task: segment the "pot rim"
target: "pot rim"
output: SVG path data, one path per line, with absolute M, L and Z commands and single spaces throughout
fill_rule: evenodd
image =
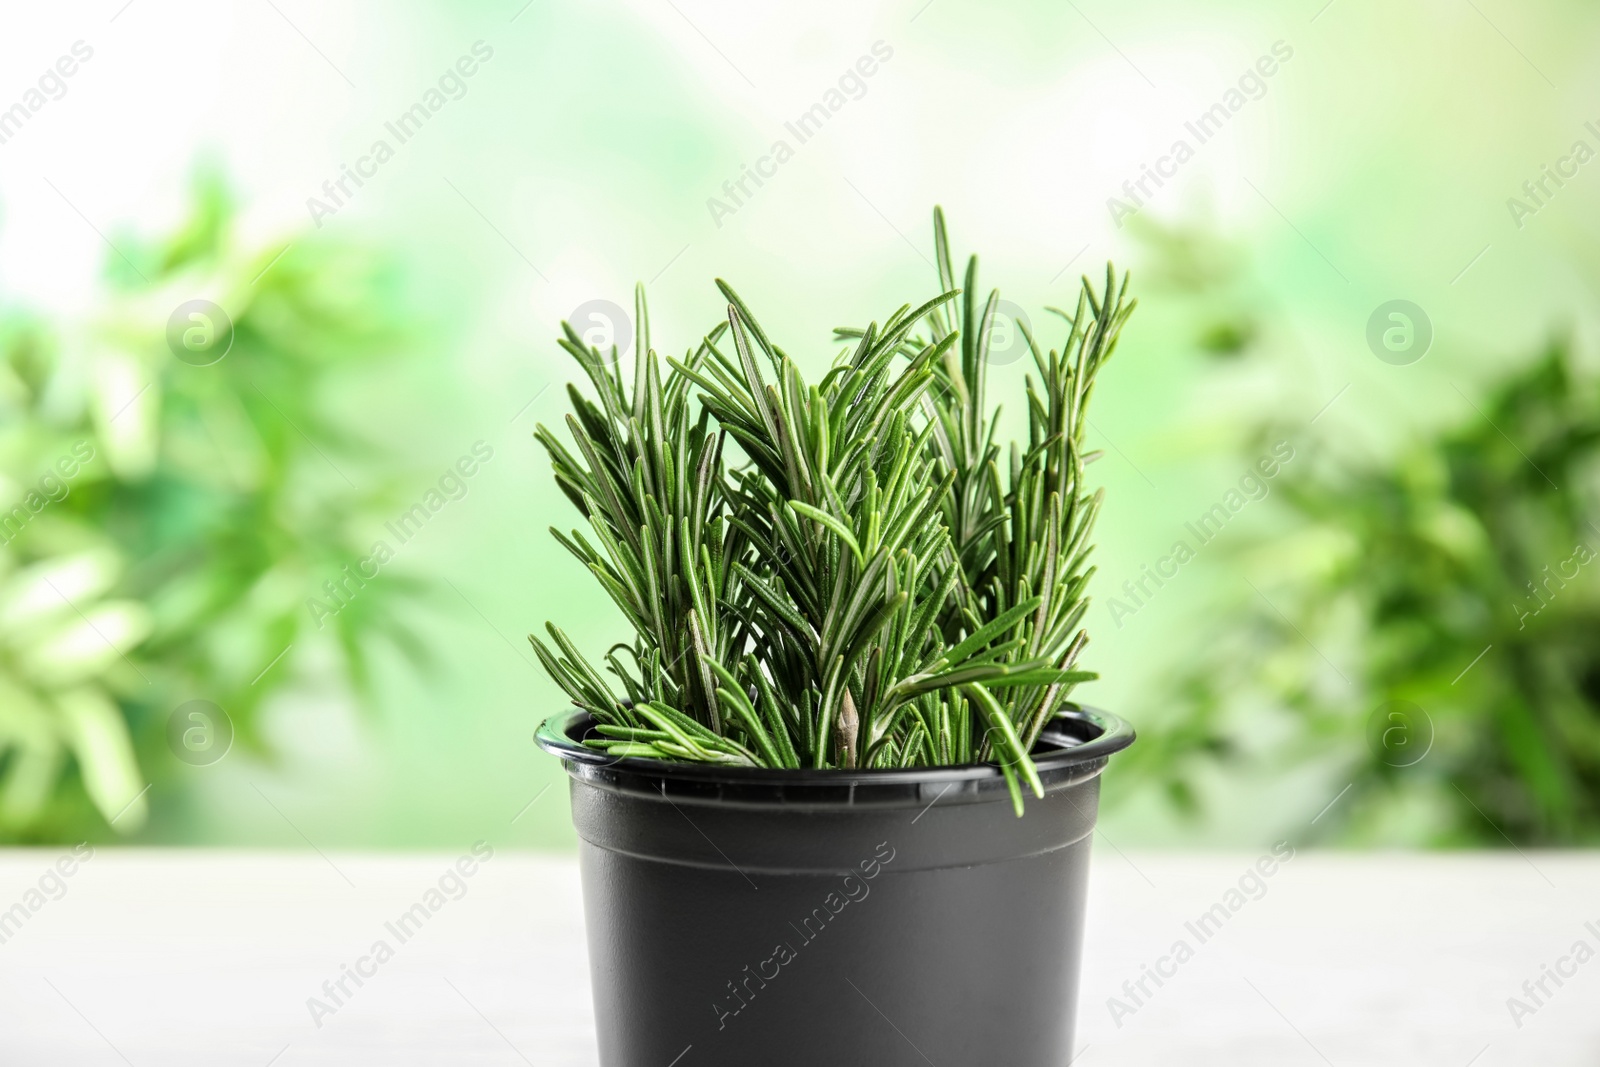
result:
M 611 756 L 580 743 L 595 723 L 592 715 L 583 709 L 572 709 L 547 718 L 534 735 L 540 747 L 561 759 L 571 774 L 585 779 L 625 777 L 651 787 L 651 791 L 711 785 L 728 800 L 727 792 L 763 793 L 774 789 L 792 802 L 810 794 L 835 794 L 843 787 L 856 802 L 867 800 L 863 793 L 901 794 L 909 787 L 920 796 L 930 787 L 963 785 L 958 793 L 999 783 L 1003 787 L 1003 772 L 997 762 L 902 769 L 777 769 Z M 1129 747 L 1137 736 L 1131 724 L 1117 715 L 1092 707 L 1068 703 L 1051 718 L 1033 752 L 1034 764 L 1047 785 L 1077 780 L 1097 774 L 1110 755 Z

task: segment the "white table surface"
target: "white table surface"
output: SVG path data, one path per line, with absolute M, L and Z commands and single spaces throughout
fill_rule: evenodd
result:
M 341 854 L 102 849 L 66 879 L 60 899 L 24 896 L 64 852 L 16 849 L 0 853 L 0 914 L 17 902 L 40 904 L 0 947 L 0 1064 L 254 1067 L 326 1064 L 591 1065 L 596 1063 L 577 871 L 572 857 L 499 851 L 466 882 L 466 893 L 443 907 L 330 1016 L 314 1026 L 306 1001 L 386 934 L 383 925 L 423 897 L 458 854 Z M 1518 1028 L 1505 1003 L 1582 940 L 1600 951 L 1600 854 L 1506 853 L 1445 855 L 1302 853 L 1267 880 L 1265 895 L 1245 905 L 1135 1013 L 1114 1023 L 1106 1000 L 1188 934 L 1184 924 L 1215 904 L 1257 858 L 1255 854 L 1120 853 L 1101 842 L 1095 855 L 1079 1031 L 1079 1067 L 1170 1064 L 1286 1065 L 1591 1066 L 1600 1062 L 1600 957 L 1584 963 Z

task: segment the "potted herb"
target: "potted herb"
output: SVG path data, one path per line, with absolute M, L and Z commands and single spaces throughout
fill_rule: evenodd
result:
M 562 345 L 588 374 L 593 400 L 571 387 L 570 448 L 542 425 L 536 435 L 591 532 L 555 536 L 593 572 L 635 632 L 602 656 L 609 679 L 553 624 L 533 647 L 576 707 L 543 723 L 537 739 L 568 768 L 584 883 L 601 1059 L 606 1066 L 688 1064 L 1064 1064 L 1070 1057 L 1089 842 L 1105 760 L 1134 739 L 1122 719 L 1068 702 L 1080 671 L 1091 529 L 1101 498 L 1085 488 L 1085 404 L 1133 304 L 1111 268 L 1098 295 L 1086 281 L 1059 349 L 1045 350 L 1023 331 L 1038 374 L 1027 385 L 1028 439 L 1002 451 L 984 391 L 997 292 L 977 302 L 975 256 L 956 288 L 941 214 L 934 214 L 941 295 L 862 330 L 836 331 L 849 348 L 811 385 L 725 282 L 728 318 L 680 361 L 653 352 L 642 289 L 636 303 L 637 358 L 629 384 L 616 356 L 587 346 L 569 325 Z

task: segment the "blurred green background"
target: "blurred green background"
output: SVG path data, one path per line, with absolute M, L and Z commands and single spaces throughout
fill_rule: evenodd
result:
M 1049 340 L 1047 305 L 1072 301 L 1079 272 L 1128 266 L 1140 304 L 1092 414 L 1108 501 L 1100 523 L 1085 699 L 1133 718 L 1144 740 L 1107 775 L 1106 837 L 1118 844 L 1215 846 L 1290 836 L 1365 845 L 1566 844 L 1600 839 L 1600 566 L 1600 388 L 1595 378 L 1600 163 L 1600 11 L 1577 3 L 1440 2 L 1397 8 L 1351 3 L 824 4 L 770 11 L 705 3 L 162 4 L 114 2 L 36 12 L 0 45 L 0 344 L 0 506 L 22 516 L 0 545 L 0 838 L 339 847 L 451 847 L 468 840 L 564 849 L 573 842 L 559 770 L 530 740 L 560 699 L 522 636 L 554 617 L 586 648 L 619 639 L 621 618 L 545 529 L 576 523 L 530 433 L 564 417 L 558 328 L 648 285 L 658 348 L 681 353 L 718 319 L 714 276 L 734 281 L 779 343 L 819 368 L 832 356 L 831 328 L 882 317 L 933 290 L 931 206 L 944 204 L 955 242 Z M 224 309 L 232 340 L 216 363 L 175 358 L 168 323 L 194 299 Z M 1187 527 L 1221 503 L 1228 520 L 1203 546 Z M 1249 475 L 1280 443 L 1293 455 L 1268 479 Z M 1020 385 L 1022 361 L 995 368 L 1000 384 Z

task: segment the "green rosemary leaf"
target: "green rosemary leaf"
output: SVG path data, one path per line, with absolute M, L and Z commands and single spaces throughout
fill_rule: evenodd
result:
M 795 511 L 825 526 L 841 538 L 852 551 L 859 565 L 864 564 L 863 552 L 855 536 L 843 523 L 819 509 L 799 501 L 790 500 L 787 505 Z

